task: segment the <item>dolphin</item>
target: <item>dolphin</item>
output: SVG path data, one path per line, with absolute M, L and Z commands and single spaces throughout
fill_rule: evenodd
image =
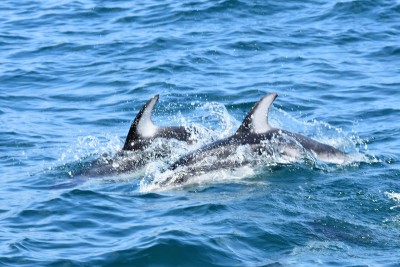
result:
M 163 148 L 149 151 L 145 150 L 158 138 L 173 139 L 191 144 L 194 139 L 194 129 L 182 126 L 156 126 L 152 120 L 152 115 L 154 107 L 159 99 L 159 95 L 156 95 L 149 99 L 141 109 L 131 124 L 130 128 L 121 151 L 117 152 L 112 158 L 101 158 L 92 162 L 79 173 L 79 175 L 88 176 L 98 176 L 118 174 L 120 173 L 132 171 L 142 167 L 152 160 L 168 157 L 169 148 Z
M 231 136 L 207 145 L 185 155 L 168 168 L 175 174 L 158 183 L 159 185 L 180 184 L 187 182 L 190 177 L 198 175 L 208 171 L 211 171 L 223 168 L 233 168 L 254 163 L 251 159 L 233 160 L 229 161 L 230 156 L 235 153 L 243 146 L 249 146 L 251 151 L 261 155 L 265 154 L 271 156 L 285 156 L 294 160 L 301 159 L 307 152 L 310 153 L 318 160 L 330 163 L 340 164 L 345 162 L 346 154 L 339 150 L 329 145 L 321 143 L 303 135 L 272 127 L 268 121 L 268 112 L 269 108 L 277 96 L 277 93 L 270 93 L 261 98 L 252 108 L 246 116 L 237 131 Z M 185 172 L 176 173 L 181 166 Z

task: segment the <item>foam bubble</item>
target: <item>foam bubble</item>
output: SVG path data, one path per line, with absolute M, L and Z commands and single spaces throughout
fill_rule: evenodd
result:
M 392 200 L 400 204 L 400 193 L 390 192 L 385 192 L 385 195 Z M 400 207 L 400 205 L 397 205 L 390 207 L 390 209 L 394 209 Z
M 172 176 L 176 176 L 177 173 L 169 170 L 163 173 L 159 172 L 156 173 L 153 181 L 151 181 L 144 179 L 141 181 L 139 191 L 144 193 L 157 191 L 155 192 L 167 191 L 184 187 L 196 186 L 215 183 L 234 182 L 243 182 L 243 179 L 251 177 L 257 174 L 256 169 L 250 166 L 241 166 L 243 167 L 232 169 L 222 169 L 209 172 L 200 173 L 194 176 L 184 184 L 176 184 L 172 183 L 165 185 L 160 185 L 160 181 L 161 182 L 168 178 Z

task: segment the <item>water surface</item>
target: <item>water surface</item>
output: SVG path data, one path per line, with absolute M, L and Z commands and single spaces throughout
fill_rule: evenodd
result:
M 400 2 L 395 0 L 363 1 L 237 1 L 97 1 L 5 1 L 0 3 L 0 265 L 9 266 L 352 266 L 395 266 L 399 265 L 400 207 L 400 122 Z M 279 96 L 271 110 L 270 121 L 275 126 L 307 135 L 353 154 L 365 155 L 366 159 L 338 166 L 309 162 L 275 164 L 224 172 L 204 177 L 191 185 L 150 191 L 146 184 L 157 177 L 168 164 L 192 148 L 177 143 L 177 151 L 165 160 L 153 162 L 137 172 L 120 175 L 86 179 L 68 188 L 53 190 L 54 185 L 76 181 L 74 174 L 88 162 L 121 149 L 131 121 L 145 102 L 155 94 L 160 94 L 160 102 L 156 107 L 154 121 L 161 125 L 197 125 L 203 130 L 195 147 L 232 134 L 255 101 L 268 92 L 277 92 Z

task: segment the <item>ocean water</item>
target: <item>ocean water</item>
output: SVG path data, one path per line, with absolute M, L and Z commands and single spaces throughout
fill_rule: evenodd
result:
M 261 1 L 239 0 L 204 1 L 98 1 L 2 0 L 0 7 L 0 266 L 400 266 L 400 4 L 399 0 L 309 1 Z M 340 165 L 322 163 L 312 159 L 288 163 L 273 160 L 237 169 L 229 168 L 197 177 L 187 185 L 164 188 L 153 186 L 170 164 L 189 151 L 234 133 L 248 111 L 257 100 L 268 92 L 277 92 L 279 96 L 270 111 L 271 125 L 306 135 L 340 149 L 352 156 L 352 160 Z M 157 140 L 153 146 L 164 146 L 166 158 L 152 160 L 142 168 L 127 173 L 97 177 L 84 177 L 76 175 L 92 161 L 112 157 L 121 149 L 131 122 L 147 100 L 157 94 L 161 95 L 152 120 L 159 125 L 182 125 L 198 127 L 197 140 L 192 146 L 175 141 Z

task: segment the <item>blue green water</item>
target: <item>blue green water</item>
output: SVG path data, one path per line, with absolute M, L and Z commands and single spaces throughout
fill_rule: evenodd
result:
M 0 266 L 346 266 L 399 266 L 400 260 L 400 2 L 395 0 L 361 1 L 267 1 L 233 0 L 209 1 L 66 1 L 2 0 L 0 7 Z M 339 166 L 306 161 L 289 164 L 273 164 L 206 175 L 192 184 L 164 189 L 147 186 L 173 161 L 194 148 L 232 134 L 255 101 L 268 92 L 276 92 L 280 95 L 271 109 L 270 124 L 306 135 L 363 158 Z M 155 94 L 160 94 L 160 102 L 155 109 L 154 120 L 159 125 L 195 125 L 201 129 L 197 143 L 191 146 L 173 142 L 171 155 L 162 161 L 155 161 L 132 173 L 79 180 L 75 175 L 87 162 L 117 153 L 122 146 L 132 120 L 144 103 Z M 63 183 L 75 185 L 59 189 L 53 187 Z

